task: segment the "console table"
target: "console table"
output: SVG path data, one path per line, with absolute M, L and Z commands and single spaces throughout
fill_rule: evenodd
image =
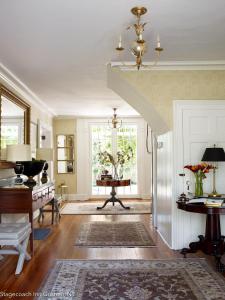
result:
M 98 211 L 99 209 L 103 209 L 109 202 L 112 202 L 113 206 L 115 205 L 115 202 L 117 202 L 125 209 L 130 209 L 130 207 L 124 205 L 121 200 L 116 197 L 116 192 L 115 188 L 117 187 L 124 186 L 129 186 L 130 184 L 130 180 L 117 180 L 111 179 L 113 180 L 97 180 L 96 183 L 97 186 L 112 187 L 112 190 L 110 194 L 111 194 L 111 198 L 107 199 L 103 205 L 104 206 L 98 207 L 97 206 Z
M 52 214 L 54 214 L 54 198 L 54 193 L 55 189 L 53 183 L 45 183 L 47 184 L 37 185 L 32 188 L 32 189 L 27 187 L 23 185 L 13 185 L 5 186 L 0 188 L 0 214 L 11 214 L 22 213 L 29 214 L 29 221 L 31 224 L 32 230 L 30 238 L 30 249 L 33 254 L 33 212 L 38 209 L 40 209 L 50 202 L 51 202 L 52 206 Z
M 195 242 L 191 242 L 189 245 L 190 249 L 186 248 L 182 249 L 181 253 L 185 255 L 188 253 L 193 253 L 197 251 L 197 250 L 201 250 L 205 253 L 210 255 L 214 255 L 218 254 L 222 255 L 225 251 L 224 236 L 221 236 L 220 215 L 225 215 L 225 207 L 210 207 L 203 204 L 188 203 L 177 201 L 177 207 L 182 210 L 190 212 L 197 213 L 206 214 L 205 236 L 199 234 L 199 241 Z

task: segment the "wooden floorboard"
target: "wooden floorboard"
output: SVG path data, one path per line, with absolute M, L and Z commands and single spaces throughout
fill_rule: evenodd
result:
M 35 254 L 30 262 L 25 262 L 23 272 L 18 276 L 14 275 L 17 259 L 15 256 L 8 256 L 0 261 L 0 291 L 11 292 L 34 292 L 38 290 L 47 273 L 50 271 L 56 259 L 165 259 L 178 258 L 182 257 L 178 251 L 174 251 L 168 248 L 166 244 L 162 240 L 156 230 L 151 227 L 151 216 L 147 214 L 141 215 L 63 215 L 59 224 L 50 225 L 50 217 L 46 213 L 46 217 L 40 227 L 52 227 L 52 232 L 48 238 L 42 241 L 35 241 Z M 79 231 L 81 224 L 90 221 L 139 221 L 144 223 L 149 231 L 157 246 L 154 248 L 95 248 L 75 247 L 74 243 Z M 200 252 L 197 256 L 204 257 Z M 35 227 L 40 226 L 36 222 Z M 32 296 L 25 299 L 33 299 Z M 212 259 L 206 258 L 210 261 Z

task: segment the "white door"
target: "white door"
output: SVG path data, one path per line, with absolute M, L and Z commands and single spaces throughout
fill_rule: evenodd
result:
M 175 110 L 175 135 L 174 148 L 176 149 L 175 160 L 176 165 L 175 172 L 175 176 L 177 191 L 177 196 L 182 192 L 188 193 L 186 182 L 191 181 L 190 191 L 194 193 L 194 175 L 188 170 L 182 168 L 186 165 L 200 163 L 206 147 L 212 147 L 214 144 L 225 149 L 225 101 L 176 101 Z M 174 246 L 175 249 L 179 249 L 187 246 L 192 241 L 198 240 L 198 234 L 204 234 L 205 228 L 205 215 L 185 212 L 181 211 L 176 208 L 176 203 L 174 198 L 174 210 L 175 216 L 173 223 L 173 236 L 175 241 Z M 225 162 L 220 162 L 218 167 L 216 179 L 217 188 L 217 192 L 225 194 Z M 210 172 L 204 180 L 203 185 L 204 192 L 208 193 L 212 191 L 212 172 Z M 225 223 L 222 216 L 221 220 L 223 224 L 221 228 L 223 233 L 225 232 Z M 185 177 L 180 178 L 177 174 L 185 172 Z

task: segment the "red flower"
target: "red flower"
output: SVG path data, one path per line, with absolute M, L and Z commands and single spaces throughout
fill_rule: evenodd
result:
M 194 173 L 196 173 L 200 171 L 205 174 L 205 173 L 209 173 L 209 170 L 214 168 L 213 166 L 206 163 L 200 163 L 202 164 L 192 165 L 187 165 L 183 167 L 187 169 L 188 169 Z

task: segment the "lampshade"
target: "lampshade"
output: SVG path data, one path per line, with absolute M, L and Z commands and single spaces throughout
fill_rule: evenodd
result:
M 26 144 L 16 144 L 14 145 L 7 145 L 7 149 L 6 160 L 9 161 L 13 162 L 20 161 L 30 161 L 31 159 L 31 146 Z
M 223 148 L 212 147 L 210 148 L 206 148 L 206 149 L 202 158 L 202 161 L 214 162 L 225 161 L 225 153 Z
M 51 148 L 38 148 L 36 154 L 37 161 L 38 160 L 54 161 L 53 160 L 53 149 Z

